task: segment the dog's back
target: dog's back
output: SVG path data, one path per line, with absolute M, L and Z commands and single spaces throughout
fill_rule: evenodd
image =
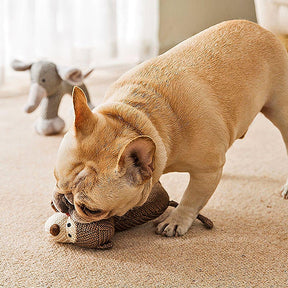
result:
M 195 147 L 199 147 L 199 142 L 204 138 L 209 143 L 210 134 L 213 133 L 213 143 L 217 138 L 226 145 L 222 148 L 227 150 L 234 141 L 244 135 L 256 115 L 269 100 L 276 88 L 288 79 L 287 70 L 288 65 L 286 51 L 275 35 L 256 24 L 245 20 L 234 20 L 218 24 L 184 41 L 160 56 L 145 62 L 122 76 L 107 92 L 107 98 L 125 102 L 149 112 L 152 122 L 161 119 L 164 126 L 163 138 L 165 133 L 177 135 L 183 146 L 195 143 Z M 184 140 L 188 135 L 189 143 Z M 155 118 L 154 113 L 159 113 Z

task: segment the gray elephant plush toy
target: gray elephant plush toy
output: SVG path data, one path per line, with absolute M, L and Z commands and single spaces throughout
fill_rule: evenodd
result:
M 88 105 L 92 110 L 93 106 L 91 103 L 89 95 L 86 87 L 83 81 L 93 70 L 93 69 L 83 75 L 80 69 L 60 67 L 51 62 L 44 61 L 40 61 L 33 63 L 25 63 L 18 60 L 14 60 L 11 65 L 14 70 L 19 71 L 24 71 L 29 70 L 31 77 L 31 85 L 27 103 L 25 107 L 25 113 L 32 113 L 39 105 L 41 102 L 41 115 L 35 124 L 35 128 L 38 133 L 42 135 L 51 135 L 60 133 L 65 126 L 65 122 L 58 115 L 58 109 L 62 98 L 64 94 L 72 94 L 73 86 L 77 85 L 84 91 L 87 98 Z

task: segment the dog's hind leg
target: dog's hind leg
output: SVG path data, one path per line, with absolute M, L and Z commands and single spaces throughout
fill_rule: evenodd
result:
M 286 93 L 285 97 L 281 98 L 281 100 L 276 99 L 276 101 L 264 107 L 261 112 L 278 128 L 281 133 L 283 139 L 286 147 L 287 155 L 288 153 L 288 96 Z M 283 187 L 281 193 L 284 199 L 288 199 L 288 178 L 286 182 L 286 183 Z

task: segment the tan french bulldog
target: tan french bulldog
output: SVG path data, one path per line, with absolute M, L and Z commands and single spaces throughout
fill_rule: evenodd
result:
M 54 205 L 65 213 L 65 204 L 74 204 L 79 218 L 88 222 L 123 214 L 133 207 L 141 205 L 145 202 L 153 186 L 159 179 L 162 174 L 174 171 L 190 173 L 190 181 L 179 205 L 157 228 L 158 233 L 167 236 L 177 236 L 185 234 L 213 193 L 219 182 L 225 160 L 225 153 L 236 139 L 243 137 L 257 113 L 261 112 L 276 125 L 282 134 L 285 143 L 288 148 L 288 62 L 286 50 L 273 34 L 254 23 L 242 20 L 235 20 L 221 23 L 206 30 L 181 43 L 167 52 L 136 67 L 124 75 L 110 87 L 107 93 L 105 102 L 90 112 L 85 96 L 79 88 L 75 88 L 73 98 L 75 114 L 75 124 L 65 136 L 60 147 L 55 172 L 57 183 L 54 195 Z M 282 193 L 285 199 L 288 195 L 288 183 Z

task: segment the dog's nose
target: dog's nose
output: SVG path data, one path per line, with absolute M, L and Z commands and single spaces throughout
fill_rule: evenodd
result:
M 56 191 L 53 196 L 53 203 L 57 211 L 64 213 L 68 213 L 69 211 L 69 209 L 74 209 L 74 207 L 72 203 L 71 205 L 71 201 L 73 204 L 73 196 L 69 195 L 70 193 L 65 195 L 65 194 L 60 193 Z M 68 195 L 70 196 L 65 196 Z
M 65 194 L 65 196 L 64 196 L 71 205 L 73 205 L 74 198 L 72 193 L 67 193 L 69 194 Z

